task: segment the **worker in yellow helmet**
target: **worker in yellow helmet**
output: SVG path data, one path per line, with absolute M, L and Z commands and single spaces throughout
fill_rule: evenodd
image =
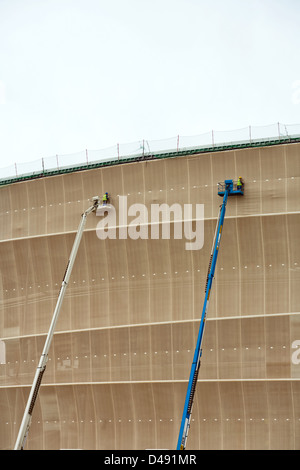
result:
M 242 190 L 243 186 L 243 181 L 241 176 L 239 176 L 237 183 L 237 190 Z

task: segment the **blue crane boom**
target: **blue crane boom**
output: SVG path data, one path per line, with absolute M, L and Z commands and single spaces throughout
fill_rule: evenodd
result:
M 218 195 L 223 197 L 223 201 L 220 210 L 216 227 L 210 258 L 205 290 L 205 295 L 199 330 L 197 341 L 192 364 L 190 374 L 186 395 L 182 418 L 177 445 L 177 450 L 184 450 L 186 447 L 186 443 L 190 425 L 191 414 L 201 361 L 202 352 L 201 348 L 206 318 L 214 275 L 219 250 L 223 226 L 225 215 L 228 196 L 237 195 L 243 195 L 244 189 L 244 185 L 240 176 L 238 183 L 234 183 L 233 180 L 227 180 L 223 183 L 218 183 Z

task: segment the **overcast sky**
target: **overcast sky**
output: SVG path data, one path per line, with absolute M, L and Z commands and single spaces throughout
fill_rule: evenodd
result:
M 46 0 L 0 0 L 0 167 L 59 154 L 68 154 L 86 149 L 100 149 L 121 143 L 169 138 L 177 135 L 190 136 L 204 133 L 211 130 L 229 130 L 254 125 L 265 125 L 273 123 L 300 124 L 300 100 L 300 0 Z

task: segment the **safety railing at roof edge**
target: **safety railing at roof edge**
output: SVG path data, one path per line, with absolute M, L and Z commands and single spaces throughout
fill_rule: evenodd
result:
M 103 164 L 113 162 L 150 156 L 157 156 L 170 153 L 174 154 L 187 151 L 206 149 L 221 148 L 224 146 L 232 146 L 252 144 L 257 144 L 272 141 L 288 141 L 296 138 L 300 138 L 300 124 L 285 125 L 278 122 L 274 124 L 266 126 L 250 126 L 240 129 L 229 131 L 212 131 L 202 134 L 194 136 L 176 136 L 172 138 L 160 140 L 142 140 L 134 143 L 120 144 L 103 149 L 97 150 L 85 150 L 77 153 L 66 155 L 56 155 L 52 157 L 43 157 L 37 160 L 25 163 L 17 163 L 5 168 L 0 168 L 0 183 L 6 181 L 20 179 L 27 176 L 28 178 L 53 172 L 60 171 L 67 171 L 81 166 L 85 167 L 99 163 Z

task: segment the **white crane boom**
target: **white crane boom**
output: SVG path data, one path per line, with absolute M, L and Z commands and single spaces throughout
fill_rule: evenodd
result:
M 100 198 L 97 196 L 93 198 L 93 205 L 86 210 L 81 216 L 81 220 L 77 232 L 73 245 L 64 276 L 50 326 L 44 346 L 35 375 L 19 431 L 14 450 L 23 450 L 25 445 L 31 423 L 33 409 L 37 397 L 48 358 L 48 354 L 53 336 L 55 328 L 60 311 L 65 293 L 81 240 L 87 217 L 90 213 L 97 210 Z

